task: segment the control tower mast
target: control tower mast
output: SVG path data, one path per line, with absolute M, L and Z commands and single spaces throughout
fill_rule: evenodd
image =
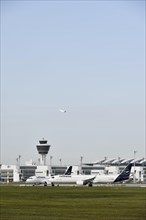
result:
M 47 144 L 47 140 L 44 139 L 44 138 L 41 140 L 39 140 L 39 144 L 37 145 L 36 145 L 38 153 L 41 155 L 40 164 L 41 165 L 46 165 L 46 155 L 47 155 L 51 145 L 49 145 Z

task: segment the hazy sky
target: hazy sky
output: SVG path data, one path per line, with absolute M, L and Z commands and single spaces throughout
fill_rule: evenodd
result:
M 37 161 L 39 157 L 36 149 L 39 139 L 45 137 L 51 146 L 47 159 L 48 164 L 50 155 L 54 157 L 52 163 L 58 165 L 60 157 L 63 164 L 79 164 L 81 155 L 84 162 L 93 162 L 106 156 L 110 159 L 121 157 L 126 159 L 133 158 L 133 151 L 137 150 L 136 158 L 141 158 L 145 156 L 145 37 L 145 1 L 46 1 L 8 1 L 1 1 L 1 92 L 1 160 L 2 164 L 15 164 L 17 156 L 21 155 L 21 163 L 31 159 Z M 66 114 L 59 112 L 59 108 L 67 109 Z

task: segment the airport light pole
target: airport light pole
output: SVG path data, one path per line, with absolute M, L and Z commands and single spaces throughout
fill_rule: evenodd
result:
M 118 173 L 120 173 L 120 157 L 118 157 Z
M 52 162 L 53 156 L 50 156 L 50 174 L 52 174 Z
M 16 164 L 18 170 L 18 158 L 16 158 Z
M 59 162 L 60 160 L 60 166 L 62 166 L 62 159 L 60 157 Z
M 21 174 L 20 167 L 20 161 L 21 155 L 19 155 L 18 158 L 18 168 L 19 176 L 19 180 L 21 180 L 21 175 L 20 172 Z
M 18 161 L 19 173 L 20 171 L 20 161 L 21 155 L 19 155 L 18 157 Z
M 136 179 L 135 176 L 135 156 L 137 152 L 138 151 L 134 150 L 134 167 L 133 180 L 134 184 Z
M 83 156 L 81 156 L 80 161 L 81 162 L 80 167 L 80 174 L 82 174 L 82 166 Z
M 105 156 L 104 159 L 103 163 L 104 161 L 104 173 L 107 174 L 108 174 L 109 170 L 110 169 L 106 169 L 106 168 L 108 165 L 106 161 L 107 161 L 107 156 Z

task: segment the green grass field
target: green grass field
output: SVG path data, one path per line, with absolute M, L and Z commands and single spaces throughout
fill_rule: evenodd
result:
M 22 220 L 27 219 L 34 220 L 76 220 L 74 219 L 81 220 L 124 220 L 146 220 L 146 188 L 124 187 L 71 187 L 73 186 L 65 187 L 31 187 L 23 186 L 25 187 L 13 186 L 0 186 L 1 197 L 0 202 L 1 203 L 0 218 L 2 220 L 9 219 Z

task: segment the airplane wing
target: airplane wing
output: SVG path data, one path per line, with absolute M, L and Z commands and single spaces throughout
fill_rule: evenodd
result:
M 89 183 L 93 183 L 92 182 L 95 178 L 96 176 L 93 177 L 88 179 L 87 179 L 83 181 L 83 184 L 86 185 Z

